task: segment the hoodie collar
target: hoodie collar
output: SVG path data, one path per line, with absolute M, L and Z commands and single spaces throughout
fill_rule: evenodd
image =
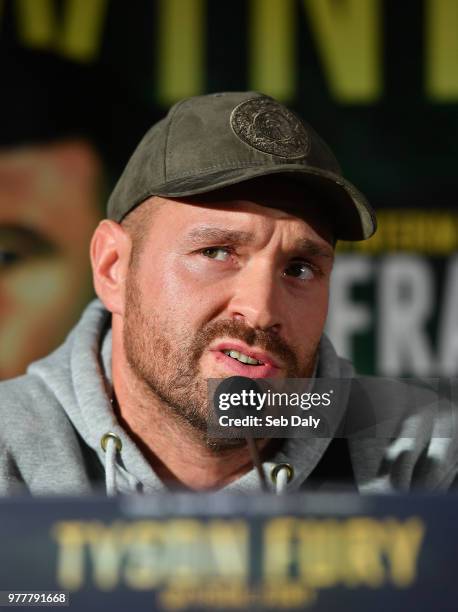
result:
M 116 483 L 116 491 L 124 493 L 141 492 L 150 493 L 166 489 L 134 442 L 119 424 L 111 404 L 112 391 L 111 370 L 111 317 L 99 300 L 93 300 L 86 309 L 80 321 L 62 346 L 49 356 L 31 365 L 28 372 L 39 376 L 55 396 L 83 440 L 97 455 L 99 459 Z M 273 469 L 281 463 L 293 466 L 294 474 L 288 485 L 288 491 L 298 490 L 325 452 L 343 417 L 348 399 L 349 385 L 341 385 L 338 401 L 333 403 L 333 412 L 329 416 L 330 438 L 288 438 L 272 459 L 263 463 L 268 480 Z M 324 335 L 319 346 L 318 377 L 351 378 L 353 374 L 352 366 L 346 361 L 338 358 L 330 341 Z M 260 490 L 257 472 L 253 469 L 223 489 L 244 492 Z M 109 444 L 108 453 L 102 449 L 101 440 L 110 431 L 122 441 L 122 448 L 119 452 Z M 107 454 L 109 454 L 110 464 L 107 469 Z

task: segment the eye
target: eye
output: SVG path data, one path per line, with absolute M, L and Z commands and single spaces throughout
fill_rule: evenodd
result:
M 313 278 L 315 274 L 315 271 L 310 264 L 303 262 L 300 261 L 296 262 L 291 262 L 285 270 L 283 274 L 286 276 L 290 276 L 296 278 L 300 280 L 309 280 Z
M 225 247 L 209 247 L 202 250 L 201 253 L 206 257 L 210 259 L 221 261 L 227 261 L 231 254 L 229 249 Z
M 20 259 L 20 255 L 12 250 L 6 249 L 2 249 L 0 246 L 0 268 L 5 268 L 12 265 L 16 264 Z
M 5 226 L 0 225 L 0 270 L 4 270 L 23 263 L 29 259 L 40 257 L 46 257 L 56 252 L 55 246 L 42 235 L 34 230 L 19 225 Z

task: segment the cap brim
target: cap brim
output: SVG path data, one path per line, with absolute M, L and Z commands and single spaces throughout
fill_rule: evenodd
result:
M 354 185 L 342 177 L 332 172 L 312 167 L 305 167 L 301 164 L 287 164 L 268 167 L 264 166 L 232 169 L 226 169 L 216 172 L 200 174 L 169 181 L 163 185 L 155 189 L 154 193 L 145 194 L 136 204 L 154 195 L 175 198 L 207 193 L 219 189 L 259 177 L 271 175 L 284 175 L 309 186 L 315 196 L 319 196 L 320 202 L 327 206 L 336 228 L 336 238 L 340 240 L 349 240 L 356 241 L 366 239 L 373 235 L 377 227 L 375 214 L 365 197 Z

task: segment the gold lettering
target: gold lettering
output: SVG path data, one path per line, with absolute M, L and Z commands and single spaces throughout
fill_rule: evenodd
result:
M 77 61 L 86 62 L 92 61 L 98 54 L 102 39 L 103 31 L 103 27 L 105 23 L 108 5 L 107 0 L 67 0 L 63 27 L 61 31 L 58 35 L 58 42 L 57 47 L 61 50 L 64 55 Z
M 110 590 L 114 588 L 118 585 L 120 577 L 121 560 L 124 546 L 123 536 L 124 524 L 115 522 L 110 527 L 103 524 L 104 523 L 94 521 L 86 524 L 86 538 L 93 565 L 93 579 L 96 586 L 102 590 Z
M 343 242 L 338 245 L 338 252 L 360 252 L 370 254 L 374 254 L 386 252 L 416 252 L 431 255 L 448 255 L 455 252 L 458 247 L 458 215 L 444 211 L 434 213 L 415 210 L 405 211 L 394 211 L 387 210 L 379 212 L 378 221 L 379 228 L 374 237 L 367 241 L 357 242 Z
M 131 589 L 146 590 L 156 588 L 166 577 L 166 571 L 173 571 L 173 568 L 166 568 L 164 564 L 166 562 L 165 551 L 167 532 L 163 522 L 153 521 L 136 521 L 129 530 L 129 535 L 123 539 L 128 543 L 126 550 L 126 557 L 124 571 L 125 582 Z
M 264 543 L 263 547 L 264 555 L 264 580 L 267 581 L 273 578 L 276 582 L 285 581 L 289 578 L 291 571 L 291 566 L 295 561 L 295 556 L 293 544 L 293 535 L 295 531 L 296 520 L 292 518 L 279 518 L 268 521 L 264 531 Z
M 368 518 L 355 518 L 347 521 L 342 525 L 345 530 L 345 550 L 346 562 L 342 563 L 345 577 L 345 582 L 348 586 L 355 587 L 361 585 L 375 588 L 381 586 L 386 578 L 381 553 L 381 537 L 384 527 L 381 522 Z
M 432 98 L 441 102 L 454 101 L 458 100 L 458 72 L 456 68 L 458 61 L 458 38 L 456 34 L 458 23 L 458 0 L 426 0 L 425 7 L 425 17 L 426 61 L 425 67 L 426 73 L 426 92 Z
M 425 527 L 422 521 L 418 518 L 412 518 L 402 523 L 394 519 L 390 520 L 385 523 L 388 534 L 386 545 L 386 554 L 389 561 L 389 570 L 392 582 L 399 587 L 408 587 L 415 581 L 416 577 L 417 563 L 421 544 L 425 534 Z
M 203 0 L 158 0 L 159 24 L 157 33 L 158 47 L 157 59 L 158 83 L 158 102 L 168 105 L 182 98 L 199 94 L 204 90 L 204 64 L 205 32 L 204 28 L 205 8 Z
M 448 254 L 456 251 L 458 244 L 458 217 L 445 214 L 440 216 L 437 224 L 433 228 L 431 225 L 429 233 L 424 236 L 424 243 L 433 241 L 433 248 L 432 253 L 444 253 Z
M 250 9 L 250 20 L 249 24 L 250 32 L 249 42 L 250 46 L 250 87 L 255 90 L 263 92 L 280 100 L 286 101 L 294 97 L 295 85 L 295 62 L 296 40 L 297 34 L 295 28 L 295 2 L 291 0 L 251 0 Z
M 72 59 L 79 61 L 92 61 L 96 56 L 100 46 L 102 35 L 102 28 L 105 20 L 108 4 L 107 0 L 67 0 L 64 6 L 64 14 L 62 26 L 60 26 L 51 0 L 17 0 L 16 5 L 19 34 L 24 43 L 30 47 L 54 49 Z
M 57 26 L 53 6 L 50 0 L 16 0 L 15 5 L 18 24 L 19 35 L 25 45 L 37 48 L 48 48 L 52 47 L 54 40 L 54 36 Z
M 180 582 L 188 586 L 192 584 L 197 583 L 202 576 L 206 576 L 210 566 L 208 554 L 208 546 L 206 542 L 206 525 L 198 520 L 190 519 L 177 519 L 168 522 L 166 531 L 167 537 L 166 560 L 169 580 Z
M 57 541 L 57 583 L 61 588 L 71 590 L 77 590 L 82 586 L 84 578 L 84 547 L 85 543 L 84 524 L 79 522 L 68 521 L 55 523 L 52 529 L 52 535 Z
M 316 588 L 324 588 L 332 586 L 338 583 L 340 577 L 339 572 L 342 552 L 341 545 L 341 531 L 339 523 L 333 519 L 324 521 L 299 521 L 297 525 L 298 551 L 298 561 L 301 578 L 308 586 Z
M 248 576 L 249 542 L 249 536 L 248 527 L 246 523 L 242 521 L 211 521 L 208 526 L 208 531 L 209 545 L 212 553 L 213 561 L 213 567 L 208 567 L 208 572 L 217 574 L 220 577 L 245 580 Z
M 381 46 L 382 16 L 380 0 L 341 0 L 337 2 L 330 0 L 303 0 L 323 63 L 331 91 L 338 101 L 353 103 L 366 103 L 376 101 L 381 93 Z

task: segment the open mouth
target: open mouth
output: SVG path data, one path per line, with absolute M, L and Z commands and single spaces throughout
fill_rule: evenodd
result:
M 281 373 L 282 369 L 281 365 L 275 361 L 273 357 L 268 353 L 257 347 L 248 347 L 242 342 L 230 339 L 226 339 L 210 347 L 210 351 L 218 363 L 222 366 L 224 375 L 229 372 L 236 376 L 243 376 L 251 378 L 272 378 L 276 377 Z
M 260 365 L 264 365 L 264 362 L 251 357 L 241 352 L 235 350 L 231 350 L 222 350 L 221 352 L 230 357 L 244 364 L 251 365 L 259 366 Z

